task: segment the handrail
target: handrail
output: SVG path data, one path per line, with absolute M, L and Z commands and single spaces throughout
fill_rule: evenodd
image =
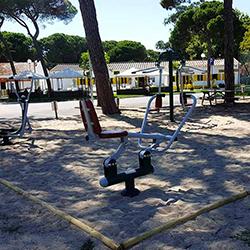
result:
M 31 93 L 34 85 L 34 79 L 32 78 L 28 78 L 31 79 L 31 85 L 28 94 L 23 98 L 21 97 L 23 96 L 19 94 L 14 86 L 14 85 L 13 81 L 11 84 L 11 88 L 14 92 L 17 98 L 18 103 L 20 104 L 22 113 L 21 126 L 15 131 L 11 131 L 5 135 L 8 137 L 22 137 L 24 134 L 26 129 L 26 125 L 28 125 L 28 126 L 27 130 L 31 133 L 32 129 L 30 124 L 28 116 L 27 118 L 28 110 L 28 105 L 30 98 Z M 15 81 L 15 77 L 11 77 L 10 79 Z
M 180 131 L 193 111 L 197 103 L 197 100 L 195 96 L 193 95 L 191 95 L 192 101 L 193 101 L 191 106 L 183 118 L 181 122 L 178 127 L 172 135 L 169 135 L 159 134 L 162 135 L 157 138 L 153 138 L 155 139 L 155 141 L 152 145 L 148 146 L 143 146 L 142 143 L 142 138 L 147 138 L 142 136 L 145 134 L 144 130 L 146 126 L 147 122 L 147 117 L 149 112 L 150 106 L 150 105 L 155 97 L 156 96 L 151 97 L 148 103 L 147 108 L 142 125 L 141 130 L 141 138 L 138 139 L 138 144 L 140 148 L 146 149 L 150 151 L 159 152 L 164 152 L 168 150 L 172 144 L 176 139 Z M 158 148 L 159 146 L 163 141 L 168 141 L 168 142 L 167 146 L 161 149 Z

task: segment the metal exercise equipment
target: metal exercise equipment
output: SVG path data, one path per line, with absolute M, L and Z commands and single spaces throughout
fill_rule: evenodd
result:
M 180 65 L 178 69 L 178 73 L 179 77 L 178 76 L 180 83 L 180 101 L 182 105 L 183 108 L 185 108 L 185 102 L 186 104 L 184 93 L 184 85 L 182 77 L 182 74 L 185 73 L 189 75 L 195 74 L 194 73 L 194 71 L 197 71 L 202 73 L 202 74 L 207 72 L 208 71 L 195 67 L 191 66 L 187 66 L 185 65 L 185 61 L 183 60 Z
M 126 130 L 105 131 L 101 128 L 95 109 L 91 100 L 90 99 L 82 100 L 80 102 L 80 110 L 85 129 L 87 133 L 86 140 L 89 141 L 94 141 L 98 139 L 103 139 L 120 138 L 120 144 L 113 154 L 104 160 L 103 164 L 104 168 L 104 176 L 100 180 L 100 186 L 105 187 L 120 183 L 125 181 L 125 189 L 120 193 L 124 196 L 132 197 L 139 194 L 140 191 L 136 188 L 134 179 L 154 172 L 154 168 L 151 163 L 151 152 L 166 152 L 175 140 L 178 134 L 193 110 L 196 104 L 196 98 L 192 95 L 193 102 L 192 106 L 186 114 L 175 132 L 171 135 L 166 135 L 159 133 L 145 133 L 144 131 L 147 124 L 147 119 L 151 103 L 158 96 L 156 95 L 150 98 L 141 128 L 141 132 L 140 133 L 124 131 Z M 139 167 L 135 168 L 130 168 L 123 172 L 118 173 L 117 166 L 117 160 L 125 150 L 128 143 L 128 138 L 137 138 L 139 146 L 141 149 L 138 154 L 139 162 Z M 144 145 L 142 141 L 144 139 L 153 141 L 148 145 Z M 164 148 L 160 148 L 161 142 L 166 142 L 167 146 Z
M 153 140 L 151 145 L 149 145 L 149 146 L 141 141 L 145 138 L 142 137 L 138 139 L 138 144 L 140 148 L 146 149 L 152 152 L 152 151 L 160 153 L 161 152 L 165 152 L 169 149 L 173 142 L 177 140 L 177 137 L 181 129 L 184 125 L 190 116 L 194 109 L 196 105 L 197 101 L 196 97 L 194 95 L 190 95 L 190 96 L 192 100 L 192 104 L 191 106 L 186 113 L 182 120 L 178 126 L 178 127 L 172 135 L 164 135 L 166 134 L 157 133 L 158 137 L 154 133 L 155 137 Z M 148 122 L 148 115 L 150 111 L 150 108 L 151 104 L 156 96 L 152 96 L 149 100 L 147 106 L 143 121 L 141 127 L 140 134 L 145 134 L 145 132 Z M 160 144 L 164 142 L 168 144 L 162 148 Z M 151 134 L 152 133 L 148 134 L 151 135 Z
M 132 74 L 137 74 L 135 73 L 141 72 L 145 74 L 147 74 L 158 71 L 159 73 L 158 91 L 157 95 L 156 93 L 155 104 L 155 108 L 159 113 L 159 111 L 162 107 L 162 98 L 166 96 L 165 95 L 161 93 L 162 83 L 162 79 L 163 71 L 164 67 L 161 66 L 162 58 L 162 54 L 166 52 L 162 52 L 159 57 L 157 62 L 156 62 L 154 67 L 147 68 L 134 71 Z
M 19 128 L 1 128 L 0 131 L 0 137 L 2 141 L 0 145 L 10 145 L 12 144 L 11 139 L 19 137 L 21 139 L 26 132 L 32 133 L 32 129 L 28 116 L 28 109 L 30 97 L 34 85 L 34 81 L 38 79 L 44 79 L 43 77 L 38 75 L 31 72 L 26 71 L 19 74 L 10 78 L 11 83 L 11 88 L 15 94 L 17 99 L 17 101 L 20 105 L 21 109 L 21 123 Z M 21 92 L 18 93 L 15 87 L 13 81 L 16 80 L 18 81 L 23 80 L 29 80 L 30 82 L 30 89 L 25 92 L 27 93 Z

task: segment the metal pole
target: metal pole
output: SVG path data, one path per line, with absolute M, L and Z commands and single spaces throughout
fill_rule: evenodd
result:
M 170 121 L 173 122 L 174 122 L 174 107 L 173 90 L 173 53 L 171 50 L 169 57 L 169 95 L 170 111 Z
M 90 86 L 89 84 L 90 88 L 90 93 L 91 101 L 94 102 L 93 87 L 93 83 L 92 85 L 93 76 L 92 78 L 93 71 L 91 61 L 89 57 L 89 67 L 90 81 Z
M 158 94 L 161 94 L 161 90 L 162 78 L 162 72 L 163 70 L 160 66 L 159 71 L 159 81 L 158 90 Z

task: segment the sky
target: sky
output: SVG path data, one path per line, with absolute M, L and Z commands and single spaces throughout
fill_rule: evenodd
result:
M 155 45 L 159 40 L 168 41 L 169 36 L 172 26 L 166 26 L 163 24 L 164 20 L 169 14 L 170 12 L 163 9 L 159 3 L 161 0 L 95 0 L 95 3 L 100 34 L 103 41 L 110 40 L 114 40 L 118 41 L 123 40 L 129 40 L 141 42 L 147 49 L 155 49 Z M 78 0 L 70 0 L 73 5 L 78 9 L 78 13 L 70 23 L 66 25 L 62 22 L 56 21 L 52 24 L 46 24 L 46 27 L 42 28 L 41 29 L 39 38 L 45 37 L 57 33 L 63 33 L 71 35 L 78 35 L 84 37 L 85 36 Z M 249 0 L 234 0 L 234 7 L 247 14 L 250 15 L 250 5 Z M 2 29 L 3 30 L 14 32 L 21 32 L 27 35 L 27 32 L 18 25 L 13 22 L 5 22 Z

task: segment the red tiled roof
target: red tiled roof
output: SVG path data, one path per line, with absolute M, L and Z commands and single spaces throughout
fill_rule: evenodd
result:
M 13 75 L 13 73 L 11 69 L 10 63 L 0 63 L 0 76 L 6 76 Z M 14 63 L 15 65 L 15 69 L 16 67 L 17 74 L 24 71 L 30 70 L 30 65 L 26 62 L 16 62 Z
M 144 69 L 148 68 L 155 67 L 155 62 L 122 62 L 120 63 L 111 63 L 107 64 L 108 68 L 111 72 L 117 71 L 122 72 L 132 68 L 140 69 Z M 50 70 L 50 72 L 60 71 L 65 69 L 68 68 L 72 69 L 72 70 L 81 72 L 84 70 L 77 64 L 59 64 Z M 189 66 L 200 68 L 205 68 L 206 70 L 207 64 L 207 60 L 194 60 L 192 61 L 186 61 L 186 65 Z M 224 64 L 224 59 L 215 59 L 214 61 L 214 65 L 217 66 L 223 66 Z M 168 70 L 168 62 L 164 61 L 160 63 L 162 64 L 160 65 L 164 67 L 164 70 Z M 239 62 L 235 59 L 234 58 L 234 62 L 235 68 Z

